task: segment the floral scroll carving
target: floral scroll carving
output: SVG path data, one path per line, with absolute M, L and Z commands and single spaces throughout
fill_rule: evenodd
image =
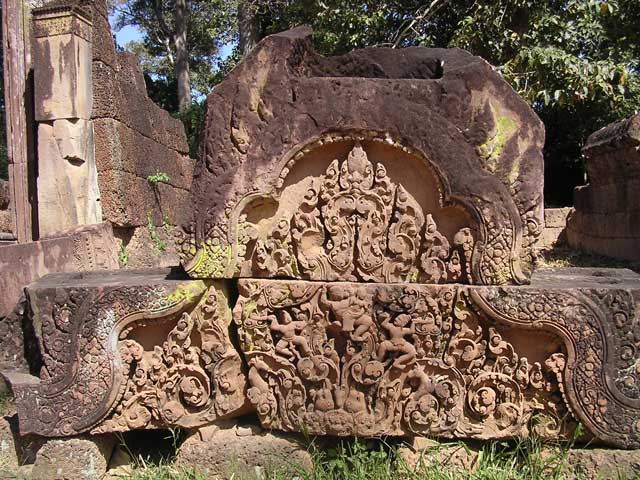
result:
M 640 401 L 637 381 L 640 362 L 640 343 L 637 338 L 638 323 L 634 298 L 628 291 L 604 289 L 598 290 L 559 290 L 482 288 L 471 292 L 475 302 L 487 314 L 508 325 L 530 330 L 541 329 L 555 332 L 563 339 L 569 353 L 566 359 L 564 393 L 566 400 L 576 418 L 580 420 L 595 437 L 610 444 L 626 448 L 638 448 L 640 444 Z
M 89 431 L 93 433 L 173 426 L 193 426 L 238 413 L 245 407 L 245 380 L 239 355 L 230 342 L 227 329 L 230 313 L 224 291 L 198 280 L 179 284 L 150 282 L 146 284 L 107 288 L 103 291 L 96 288 L 44 289 L 33 294 L 32 302 L 37 302 L 42 328 L 42 348 L 43 367 L 39 378 L 24 384 L 18 382 L 13 386 L 21 422 L 21 433 L 33 433 L 45 436 L 67 436 Z M 154 344 L 155 333 L 167 327 L 171 328 L 161 345 Z M 153 345 L 143 346 L 130 336 L 137 328 L 142 330 L 142 337 Z
M 556 353 L 541 361 L 529 361 L 473 308 L 467 293 L 461 287 L 414 285 L 409 286 L 240 280 L 240 300 L 234 310 L 241 345 L 249 366 L 249 398 L 265 427 L 291 431 L 305 430 L 315 434 L 350 435 L 429 435 L 472 438 L 507 438 L 533 430 L 542 435 L 553 437 L 566 434 L 572 425 L 562 397 L 561 375 L 565 361 L 564 353 Z
M 126 371 L 130 372 L 121 399 L 107 419 L 94 429 L 92 433 L 173 426 L 191 428 L 207 424 L 236 412 L 245 402 L 245 381 L 240 358 L 230 341 L 227 330 L 228 316 L 226 297 L 214 288 L 210 288 L 193 311 L 181 313 L 162 345 L 155 345 L 152 351 L 146 351 L 142 345 L 129 337 L 137 325 L 129 325 L 120 334 L 118 349 Z M 140 327 L 149 328 L 147 321 L 143 320 Z
M 439 230 L 431 213 L 425 214 L 421 206 L 403 186 L 392 182 L 382 164 L 373 165 L 361 145 L 357 142 L 344 161 L 333 160 L 323 175 L 313 181 L 292 217 L 280 219 L 265 238 L 256 240 L 255 262 L 262 276 L 277 277 L 287 276 L 314 280 L 400 283 L 421 281 L 427 283 L 472 283 L 472 256 L 475 243 L 471 228 L 466 227 L 459 230 L 451 242 Z

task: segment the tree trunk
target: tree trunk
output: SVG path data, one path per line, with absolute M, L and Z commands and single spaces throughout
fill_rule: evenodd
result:
M 256 14 L 256 8 L 248 1 L 241 1 L 238 7 L 239 51 L 244 58 L 257 44 L 261 38 L 259 20 Z
M 176 0 L 175 5 L 175 30 L 174 41 L 176 52 L 175 72 L 177 83 L 178 102 L 180 111 L 183 111 L 191 105 L 190 77 L 189 68 L 189 63 L 187 43 L 187 34 L 188 12 L 186 0 Z

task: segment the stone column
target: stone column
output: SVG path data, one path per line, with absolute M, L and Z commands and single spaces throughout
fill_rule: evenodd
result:
M 45 236 L 80 225 L 98 223 L 102 220 L 95 162 L 93 125 L 91 120 L 92 106 L 92 47 L 91 38 L 92 26 L 91 13 L 77 6 L 53 6 L 33 10 L 34 34 L 34 76 L 35 118 L 38 123 L 38 194 L 40 235 Z
M 7 135 L 7 147 L 9 162 L 9 188 L 13 215 L 11 227 L 20 243 L 32 241 L 33 237 L 32 210 L 35 206 L 34 192 L 30 185 L 29 173 L 32 166 L 30 160 L 30 124 L 27 115 L 27 106 L 30 93 L 28 74 L 30 59 L 28 10 L 22 0 L 3 0 L 2 9 L 3 35 L 4 77 Z

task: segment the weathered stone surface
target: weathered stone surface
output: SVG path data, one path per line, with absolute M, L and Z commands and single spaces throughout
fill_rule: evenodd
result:
M 21 294 L 24 287 L 42 276 L 52 272 L 64 272 L 118 269 L 117 256 L 112 230 L 109 224 L 101 224 L 78 228 L 56 237 L 30 243 L 4 246 L 0 250 L 0 271 L 12 273 L 0 276 L 0 317 L 7 316 L 13 309 Z
M 640 413 L 634 399 L 639 398 L 636 367 L 640 357 L 629 342 L 637 328 L 636 305 L 640 297 L 640 276 L 625 270 L 568 269 L 537 274 L 531 286 L 497 287 L 331 283 L 272 280 L 239 280 L 239 299 L 234 310 L 240 343 L 249 367 L 249 397 L 264 427 L 318 434 L 375 436 L 382 435 L 423 435 L 453 438 L 506 438 L 533 432 L 551 439 L 570 434 L 575 425 L 572 414 L 599 440 L 625 448 L 640 446 L 640 434 L 633 420 Z
M 531 267 L 531 251 L 542 227 L 542 147 L 544 136 L 541 121 L 486 62 L 459 50 L 374 48 L 355 51 L 340 57 L 324 58 L 312 51 L 309 30 L 301 28 L 266 38 L 208 98 L 206 119 L 193 190 L 194 223 L 186 225 L 181 239 L 184 267 L 194 277 L 266 276 L 258 262 L 267 257 L 277 270 L 266 275 L 326 280 L 379 279 L 378 272 L 366 278 L 386 257 L 401 257 L 400 266 L 385 281 L 421 281 L 419 256 L 430 251 L 438 258 L 427 262 L 429 270 L 442 271 L 453 252 L 445 248 L 439 260 L 440 247 L 457 248 L 457 231 L 467 228 L 464 238 L 472 240 L 469 265 L 474 284 L 528 283 Z M 363 254 L 368 249 L 364 265 L 344 266 L 353 258 Z M 386 239 L 378 229 L 395 228 L 394 237 Z M 303 241 L 306 259 L 293 254 Z M 429 238 L 429 214 L 437 234 Z M 456 281 L 440 274 L 440 281 Z
M 144 78 L 134 55 L 115 51 L 112 35 L 108 23 L 105 0 L 93 0 L 92 5 L 94 16 L 93 41 L 94 45 L 92 71 L 93 85 L 93 119 L 95 127 L 95 152 L 103 215 L 104 219 L 122 228 L 146 226 L 148 213 L 152 216 L 153 222 L 158 227 L 167 222 L 171 225 L 181 224 L 188 207 L 187 201 L 192 181 L 193 161 L 188 157 L 189 148 L 182 123 L 157 106 L 147 95 Z M 146 178 L 159 172 L 165 173 L 170 178 L 167 182 L 153 186 Z
M 612 124 L 596 132 L 589 137 L 583 151 L 589 176 L 589 184 L 575 188 L 575 209 L 569 217 L 567 224 L 567 236 L 569 244 L 573 247 L 591 253 L 629 260 L 640 260 L 640 180 L 640 115 L 635 115 L 627 119 Z
M 148 224 L 140 227 L 124 228 L 114 228 L 114 234 L 117 238 L 121 268 L 126 269 L 158 268 L 166 268 L 178 265 L 179 261 L 175 246 L 171 227 L 166 224 L 158 226 L 154 225 L 150 228 Z
M 13 310 L 5 317 L 0 320 L 0 369 L 7 368 L 22 371 L 28 371 L 28 366 L 27 355 L 25 349 L 25 336 L 24 332 L 26 319 L 25 320 L 26 299 L 23 294 L 17 302 Z M 29 343 L 28 337 L 26 342 Z
M 627 451 L 603 449 L 599 448 L 591 448 L 579 449 L 572 449 L 568 452 L 566 462 L 567 466 L 566 473 L 568 480 L 616 480 L 637 478 L 640 473 L 640 451 L 636 450 Z
M 399 448 L 397 453 L 399 458 L 410 468 L 419 470 L 425 468 L 436 467 L 450 473 L 463 472 L 473 472 L 476 466 L 479 453 L 479 448 L 459 442 L 451 443 L 440 443 L 433 440 L 422 437 L 415 437 Z
M 537 244 L 538 249 L 548 249 L 566 242 L 566 228 L 567 218 L 571 211 L 571 208 L 545 208 L 545 225 Z
M 33 49 L 35 112 L 35 121 L 51 121 L 57 119 L 90 119 L 92 103 L 91 60 L 91 37 L 92 25 L 89 13 L 84 9 L 73 6 L 56 5 L 52 7 L 47 6 L 33 10 L 33 27 L 35 39 Z
M 21 475 L 21 468 L 23 465 L 32 464 L 35 460 L 37 452 L 45 442 L 43 438 L 35 436 L 20 436 L 18 432 L 18 418 L 13 407 L 10 403 L 0 414 L 0 479 L 31 478 L 30 476 L 26 476 Z
M 172 279 L 169 271 L 94 274 L 50 274 L 26 289 L 33 315 L 33 320 L 41 347 L 42 367 L 40 378 L 6 373 L 5 377 L 11 385 L 20 419 L 20 434 L 33 433 L 45 436 L 67 436 L 89 431 L 96 433 L 177 426 L 191 428 L 243 413 L 245 409 L 245 383 L 240 357 L 229 340 L 228 327 L 231 317 L 226 288 L 220 283 L 207 283 L 196 280 Z
M 312 469 L 312 459 L 306 448 L 302 445 L 299 438 L 289 435 L 263 431 L 259 427 L 237 425 L 229 428 L 194 434 L 181 445 L 176 458 L 176 465 L 195 469 L 208 477 L 225 478 L 263 478 L 269 471 L 288 472 L 292 476 Z
M 102 213 L 96 166 L 94 156 L 93 128 L 90 121 L 79 119 L 57 119 L 50 122 L 43 122 L 38 125 L 38 150 L 39 154 L 38 171 L 38 182 L 39 229 L 41 236 L 46 236 L 82 225 L 96 224 L 102 222 Z
M 30 477 L 34 480 L 100 480 L 106 471 L 108 463 L 116 441 L 114 436 L 85 436 L 81 437 L 49 440 L 39 449 L 36 458 Z
M 17 470 L 20 465 L 20 460 L 18 454 L 18 447 L 15 440 L 13 430 L 10 422 L 8 416 L 0 416 L 0 478 L 10 478 L 10 475 Z

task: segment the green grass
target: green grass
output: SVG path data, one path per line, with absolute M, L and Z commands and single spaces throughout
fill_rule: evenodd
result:
M 299 468 L 295 473 L 278 471 L 266 471 L 259 477 L 263 480 L 289 480 L 296 477 L 302 480 L 561 480 L 565 479 L 567 446 L 546 445 L 535 439 L 527 439 L 514 442 L 489 442 L 479 451 L 471 469 L 447 465 L 447 449 L 438 454 L 438 449 L 446 449 L 444 445 L 424 452 L 415 469 L 411 467 L 397 455 L 400 444 L 390 445 L 382 441 L 341 441 L 329 448 L 309 447 L 315 462 L 311 473 Z M 130 478 L 137 480 L 157 479 L 164 480 L 203 480 L 208 477 L 193 470 L 182 470 L 164 462 L 154 464 L 137 461 Z M 230 476 L 234 480 L 247 480 L 256 476 L 237 474 Z M 461 443 L 454 445 L 460 448 L 467 448 Z

